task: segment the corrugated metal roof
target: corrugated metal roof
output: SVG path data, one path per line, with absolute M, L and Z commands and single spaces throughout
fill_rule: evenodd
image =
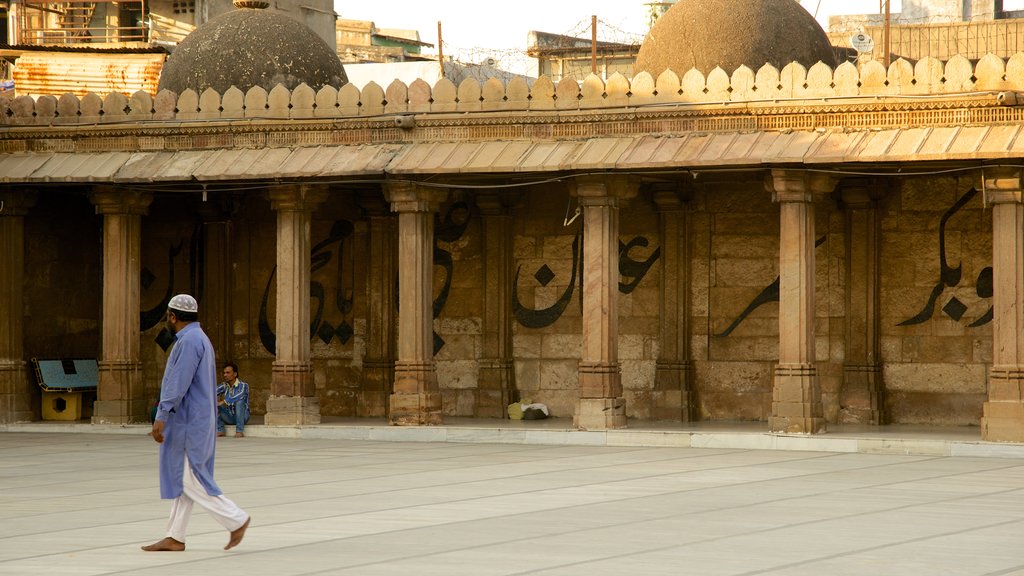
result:
M 129 95 L 139 90 L 155 95 L 161 70 L 166 57 L 166 53 L 56 52 L 25 52 L 17 58 L 13 70 L 16 95 L 61 95 L 68 92 L 81 96 L 91 92 L 98 94 L 120 92 Z
M 174 152 L 139 152 L 20 153 L 0 154 L 0 182 L 124 182 L 225 181 L 428 174 L 480 174 L 612 170 L 681 169 L 726 166 L 764 167 L 782 164 L 827 165 L 909 162 L 928 160 L 983 160 L 1024 156 L 1024 128 L 1007 126 L 846 131 L 741 132 L 668 136 L 608 137 L 574 141 L 539 141 L 425 142 L 398 144 L 325 146 L 297 148 L 194 150 Z

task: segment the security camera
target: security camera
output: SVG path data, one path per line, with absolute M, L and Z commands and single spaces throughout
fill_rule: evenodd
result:
M 410 115 L 403 115 L 399 116 L 393 116 L 394 127 L 406 130 L 410 130 L 415 128 L 415 120 L 414 116 Z

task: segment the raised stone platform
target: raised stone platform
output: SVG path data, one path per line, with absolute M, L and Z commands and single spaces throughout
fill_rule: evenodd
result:
M 246 437 L 409 442 L 437 442 L 493 444 L 664 447 L 762 450 L 810 451 L 848 453 L 1013 458 L 1024 458 L 1024 444 L 985 442 L 980 439 L 980 430 L 975 427 L 867 426 L 830 426 L 828 433 L 816 435 L 769 433 L 764 422 L 703 422 L 688 424 L 631 422 L 629 428 L 603 431 L 582 431 L 573 429 L 571 419 L 555 418 L 537 421 L 515 421 L 491 419 L 447 418 L 444 425 L 411 427 L 389 426 L 384 419 L 326 419 L 321 424 L 301 426 L 266 426 L 256 417 L 246 428 Z M 33 422 L 0 425 L 0 432 L 131 434 L 146 434 L 149 425 L 105 425 L 82 422 Z

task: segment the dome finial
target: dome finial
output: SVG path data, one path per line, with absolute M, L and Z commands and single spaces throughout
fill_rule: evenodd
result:
M 233 3 L 236 8 L 242 9 L 246 8 L 251 9 L 263 9 L 268 8 L 270 4 L 269 1 L 263 0 L 233 0 Z

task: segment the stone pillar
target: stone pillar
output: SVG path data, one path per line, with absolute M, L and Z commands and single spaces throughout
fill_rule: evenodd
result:
M 693 416 L 693 368 L 690 359 L 690 262 L 688 212 L 686 208 L 687 199 L 680 190 L 678 182 L 665 186 L 655 186 L 651 194 L 659 212 L 659 232 L 661 247 L 660 345 L 656 367 L 653 397 L 654 419 L 689 423 Z
M 398 213 L 398 262 L 399 310 L 397 357 L 395 364 L 393 391 L 390 397 L 389 422 L 396 425 L 434 425 L 442 423 L 442 401 L 438 385 L 433 358 L 433 239 L 434 213 L 446 193 L 438 189 L 424 187 L 408 182 L 394 182 L 386 185 L 385 193 L 393 211 Z
M 984 176 L 985 201 L 992 206 L 993 230 L 992 234 L 993 256 L 993 356 L 988 385 L 988 399 L 984 404 L 981 422 L 982 439 L 987 441 L 1024 442 L 1024 205 L 1022 201 L 1022 172 L 1018 169 L 986 168 Z
M 207 201 L 200 205 L 199 211 L 203 221 L 203 231 L 206 247 L 204 255 L 202 283 L 200 287 L 201 293 L 195 295 L 200 302 L 200 314 L 203 329 L 213 344 L 219 368 L 234 357 L 231 346 L 231 312 L 230 308 L 233 276 L 231 250 L 231 223 L 224 210 L 214 201 Z
M 618 291 L 619 277 L 618 239 L 619 218 L 618 209 L 620 200 L 635 196 L 637 188 L 624 177 L 607 176 L 579 178 L 575 183 L 575 191 L 583 211 L 583 237 L 582 354 L 578 369 L 579 395 L 574 416 L 574 425 L 580 429 L 592 430 L 622 428 L 626 426 L 625 403 L 622 390 L 620 366 L 618 356 Z
M 814 193 L 830 192 L 831 181 L 804 172 L 773 169 L 767 179 L 767 186 L 773 194 L 773 201 L 780 203 L 780 248 L 779 360 L 774 377 L 772 412 L 769 422 L 769 431 L 789 433 L 822 433 L 826 429 L 815 357 L 815 248 Z
M 515 389 L 512 350 L 512 320 L 511 293 L 513 260 L 512 255 L 512 217 L 505 198 L 493 191 L 476 195 L 476 204 L 483 216 L 484 260 L 484 281 L 483 356 L 480 360 L 475 412 L 476 417 L 502 418 L 507 416 L 506 406 L 519 399 Z
M 24 215 L 35 204 L 35 194 L 24 191 L 0 191 L 0 248 L 0 424 L 33 420 L 31 381 L 24 358 L 24 334 L 23 330 L 25 259 Z
M 121 423 L 144 422 L 148 420 L 149 400 L 146 396 L 141 376 L 140 331 L 141 217 L 145 214 L 152 199 L 152 195 L 98 186 L 90 195 L 98 213 L 103 214 L 103 286 L 101 328 L 101 351 L 99 363 L 99 383 L 92 421 L 96 423 Z
M 841 199 L 845 208 L 846 230 L 846 295 L 844 376 L 839 400 L 840 406 L 839 421 L 845 423 L 882 425 L 884 408 L 884 390 L 880 360 L 880 310 L 879 303 L 880 283 L 879 260 L 880 236 L 880 220 L 877 213 L 876 198 L 884 190 L 885 182 L 873 179 L 844 181 Z
M 388 400 L 394 378 L 394 339 L 396 258 L 394 237 L 395 227 L 388 205 L 380 193 L 360 194 L 359 203 L 369 216 L 368 263 L 366 272 L 367 290 L 367 331 L 361 383 L 357 401 L 357 417 L 386 417 L 388 410 Z
M 320 411 L 310 359 L 310 332 L 311 212 L 328 197 L 326 185 L 302 184 L 297 185 L 273 187 L 269 192 L 272 207 L 277 213 L 276 324 L 276 358 L 272 365 L 271 394 L 267 401 L 265 421 L 267 425 L 293 425 L 316 424 L 320 422 Z

